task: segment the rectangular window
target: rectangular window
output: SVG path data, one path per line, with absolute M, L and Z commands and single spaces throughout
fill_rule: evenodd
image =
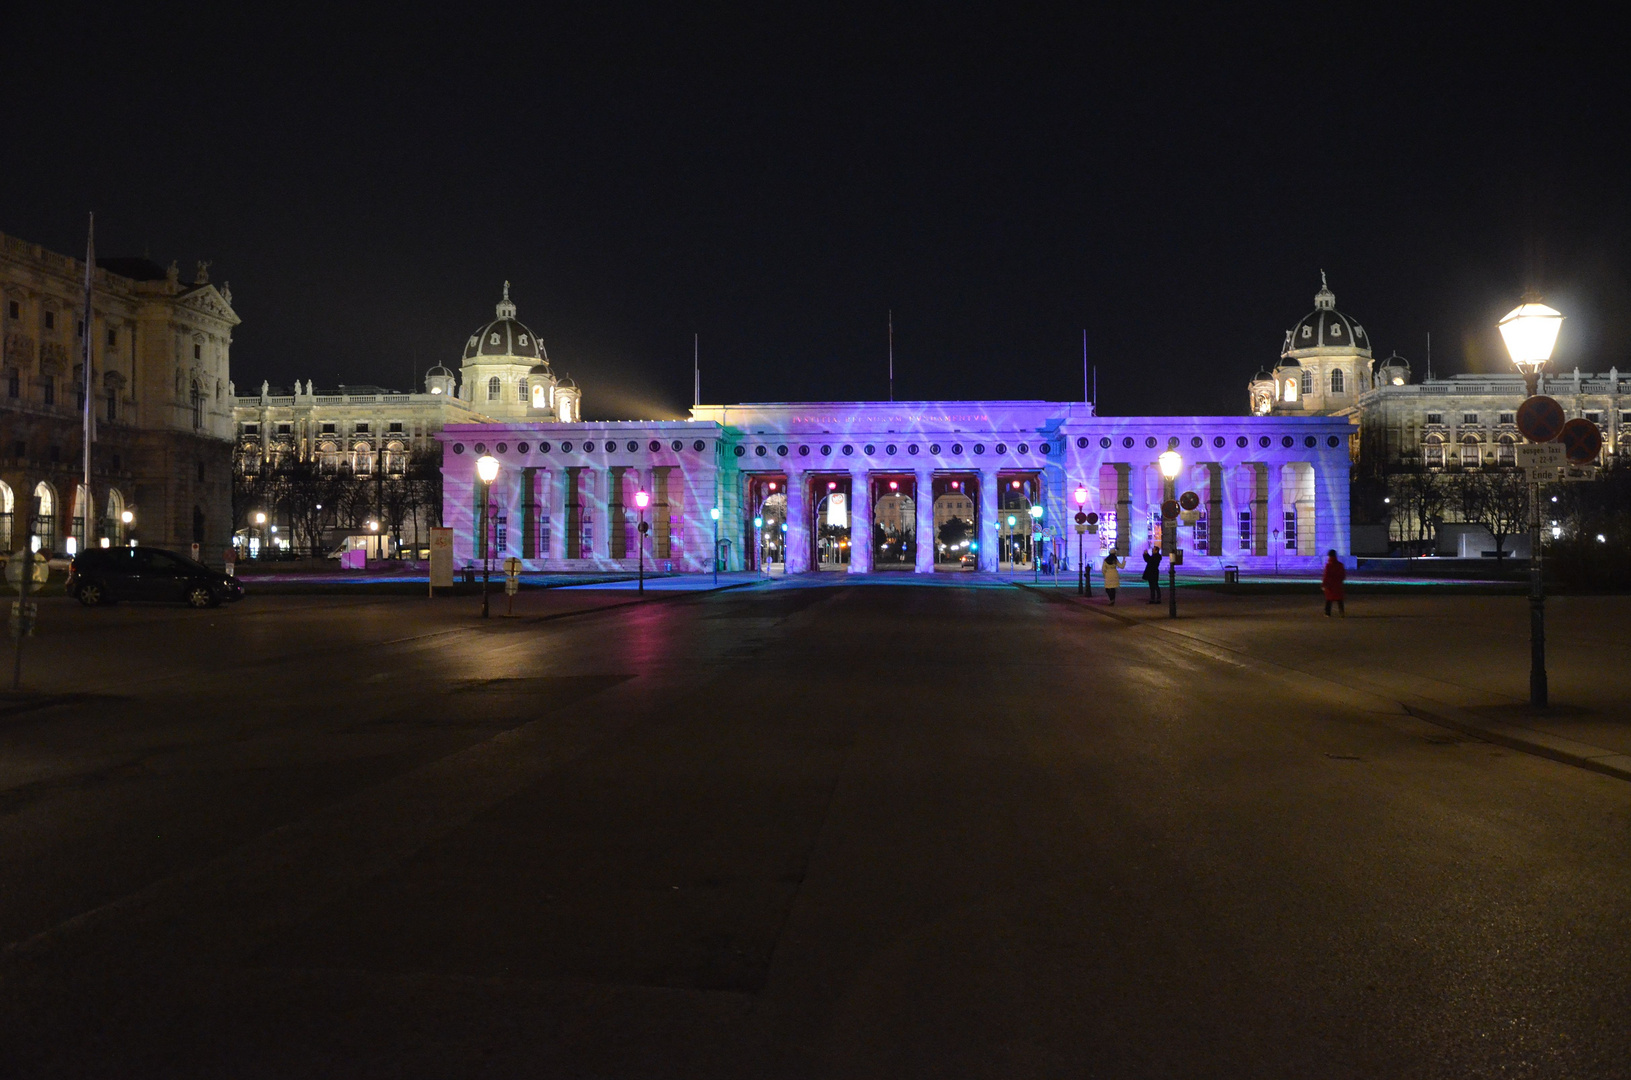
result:
M 242 425 L 242 431 L 244 435 L 257 435 L 259 431 L 259 425 L 255 422 L 247 422 Z
M 1103 547 L 1107 550 L 1115 549 L 1118 537 L 1117 511 L 1106 511 L 1101 516 L 1099 531 Z
M 500 553 L 507 548 L 507 515 L 501 513 L 495 517 L 494 534 L 494 540 L 496 548 Z
M 1631 425 L 1631 411 L 1622 411 L 1619 418 L 1621 425 Z
M 1463 414 L 1462 424 L 1467 425 L 1476 425 L 1478 422 L 1478 414 L 1475 412 L 1467 412 Z
M 336 424 L 333 422 L 322 422 L 320 430 L 320 434 L 336 434 Z
M 1442 413 L 1430 412 L 1426 414 L 1425 423 L 1429 425 L 1441 425 L 1443 421 Z
M 20 373 L 16 371 L 8 372 L 7 381 L 8 397 L 15 399 L 20 397 L 21 382 Z
M 54 312 L 48 310 L 44 312 L 44 325 L 46 329 L 50 330 L 55 328 L 55 321 Z
M 85 325 L 83 320 L 78 320 L 76 323 L 76 336 L 82 339 L 85 335 Z
M 370 424 L 366 421 L 358 421 L 355 425 L 355 431 L 359 434 L 368 434 L 370 429 Z
M 287 422 L 279 422 L 276 427 L 276 433 L 280 435 L 288 435 L 292 433 L 292 424 Z
M 534 557 L 541 558 L 549 558 L 551 535 L 551 518 L 549 512 L 544 512 L 539 515 L 538 524 L 538 547 Z
M 1197 518 L 1193 525 L 1193 540 L 1194 548 L 1197 554 L 1208 554 L 1209 550 L 1208 517 L 1203 511 Z
M 54 379 L 50 377 L 46 377 L 42 383 L 42 393 L 44 405 L 52 405 L 55 403 L 55 392 Z
M 1239 546 L 1241 550 L 1248 552 L 1252 550 L 1252 518 L 1251 511 L 1246 510 L 1239 513 Z
M 403 432 L 403 424 L 399 421 L 389 422 L 388 433 L 395 434 L 399 434 Z
M 1515 423 L 1515 412 L 1503 412 L 1499 414 L 1499 423 L 1503 425 L 1510 425 Z
M 1285 527 L 1284 536 L 1286 550 L 1295 551 L 1297 546 L 1297 514 L 1293 511 L 1285 511 L 1284 516 Z
M 202 358 L 202 349 L 200 344 L 193 344 L 193 358 L 197 360 Z
M 20 310 L 18 302 L 14 301 L 10 301 L 8 307 L 8 314 L 11 319 L 20 319 Z
M 1602 420 L 1602 412 L 1599 410 L 1588 410 L 1584 412 L 1584 418 L 1594 424 L 1600 425 Z
M 106 405 L 106 418 L 107 422 L 111 423 L 115 421 L 117 417 L 117 392 L 114 390 L 109 390 L 107 394 Z
M 117 346 L 117 331 L 114 329 L 108 329 L 106 332 L 106 347 L 113 348 Z

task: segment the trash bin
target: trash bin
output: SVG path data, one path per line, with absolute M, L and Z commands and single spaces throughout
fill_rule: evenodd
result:
M 1239 566 L 1231 564 L 1224 567 L 1224 582 L 1227 584 L 1238 584 L 1239 580 Z

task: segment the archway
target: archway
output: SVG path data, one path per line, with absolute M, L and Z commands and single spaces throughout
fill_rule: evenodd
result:
M 784 474 L 756 474 L 748 477 L 744 534 L 747 539 L 744 548 L 748 569 L 764 572 L 780 572 L 785 569 L 786 519 L 787 515 L 786 478 Z
M 1014 474 L 999 474 L 998 513 L 998 570 L 1018 571 L 1031 569 L 1034 556 L 1032 506 L 1041 504 L 1040 478 L 1036 473 Z
M 916 480 L 912 474 L 874 476 L 872 483 L 872 554 L 874 571 L 914 570 L 918 538 L 916 534 Z
M 4 481 L 0 481 L 0 552 L 10 553 L 12 549 L 15 517 L 15 498 L 11 488 Z
M 56 498 L 54 490 L 46 481 L 40 481 L 32 493 L 36 503 L 33 528 L 30 542 L 33 550 L 48 555 L 54 554 L 56 547 Z
M 123 496 L 117 489 L 110 488 L 108 493 L 103 531 L 103 535 L 110 546 L 125 546 L 125 524 L 123 518 L 125 503 Z
M 815 496 L 812 500 L 811 555 L 810 565 L 818 571 L 846 571 L 849 567 L 851 551 L 850 507 L 851 485 L 848 477 L 824 477 L 819 475 L 812 478 Z
M 936 570 L 952 571 L 977 569 L 980 529 L 978 480 L 976 474 L 936 475 L 933 481 L 933 506 L 935 561 Z

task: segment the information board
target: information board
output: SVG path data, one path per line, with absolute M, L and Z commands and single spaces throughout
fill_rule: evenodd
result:
M 438 527 L 430 529 L 430 553 L 429 582 L 431 587 L 452 587 L 454 583 L 453 528 Z

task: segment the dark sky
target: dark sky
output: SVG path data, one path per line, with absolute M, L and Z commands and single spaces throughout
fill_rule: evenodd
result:
M 1106 413 L 1241 413 L 1252 372 L 1277 357 L 1284 330 L 1311 308 L 1320 269 L 1383 354 L 1397 348 L 1421 373 L 1429 330 L 1436 373 L 1504 366 L 1493 324 L 1532 282 L 1567 316 L 1556 365 L 1631 368 L 1626 66 L 1611 28 L 1538 10 L 1453 16 L 1309 4 L 1246 16 L 1243 7 L 1082 6 L 1074 17 L 959 7 L 853 10 L 825 4 L 807 15 L 591 4 L 467 10 L 438 20 L 367 4 L 355 15 L 304 7 L 34 4 L 12 13 L 0 44 L 0 230 L 67 252 L 82 251 L 85 210 L 97 211 L 99 252 L 213 263 L 212 280 L 230 281 L 240 316 L 232 367 L 239 387 L 302 380 L 399 385 L 437 360 L 455 365 L 465 338 L 489 318 L 503 279 L 556 365 L 583 384 L 590 417 L 675 416 L 690 402 L 691 333 L 701 333 L 705 401 L 880 398 L 886 395 L 885 312 L 894 309 L 897 398 L 1080 398 L 1083 329 Z

